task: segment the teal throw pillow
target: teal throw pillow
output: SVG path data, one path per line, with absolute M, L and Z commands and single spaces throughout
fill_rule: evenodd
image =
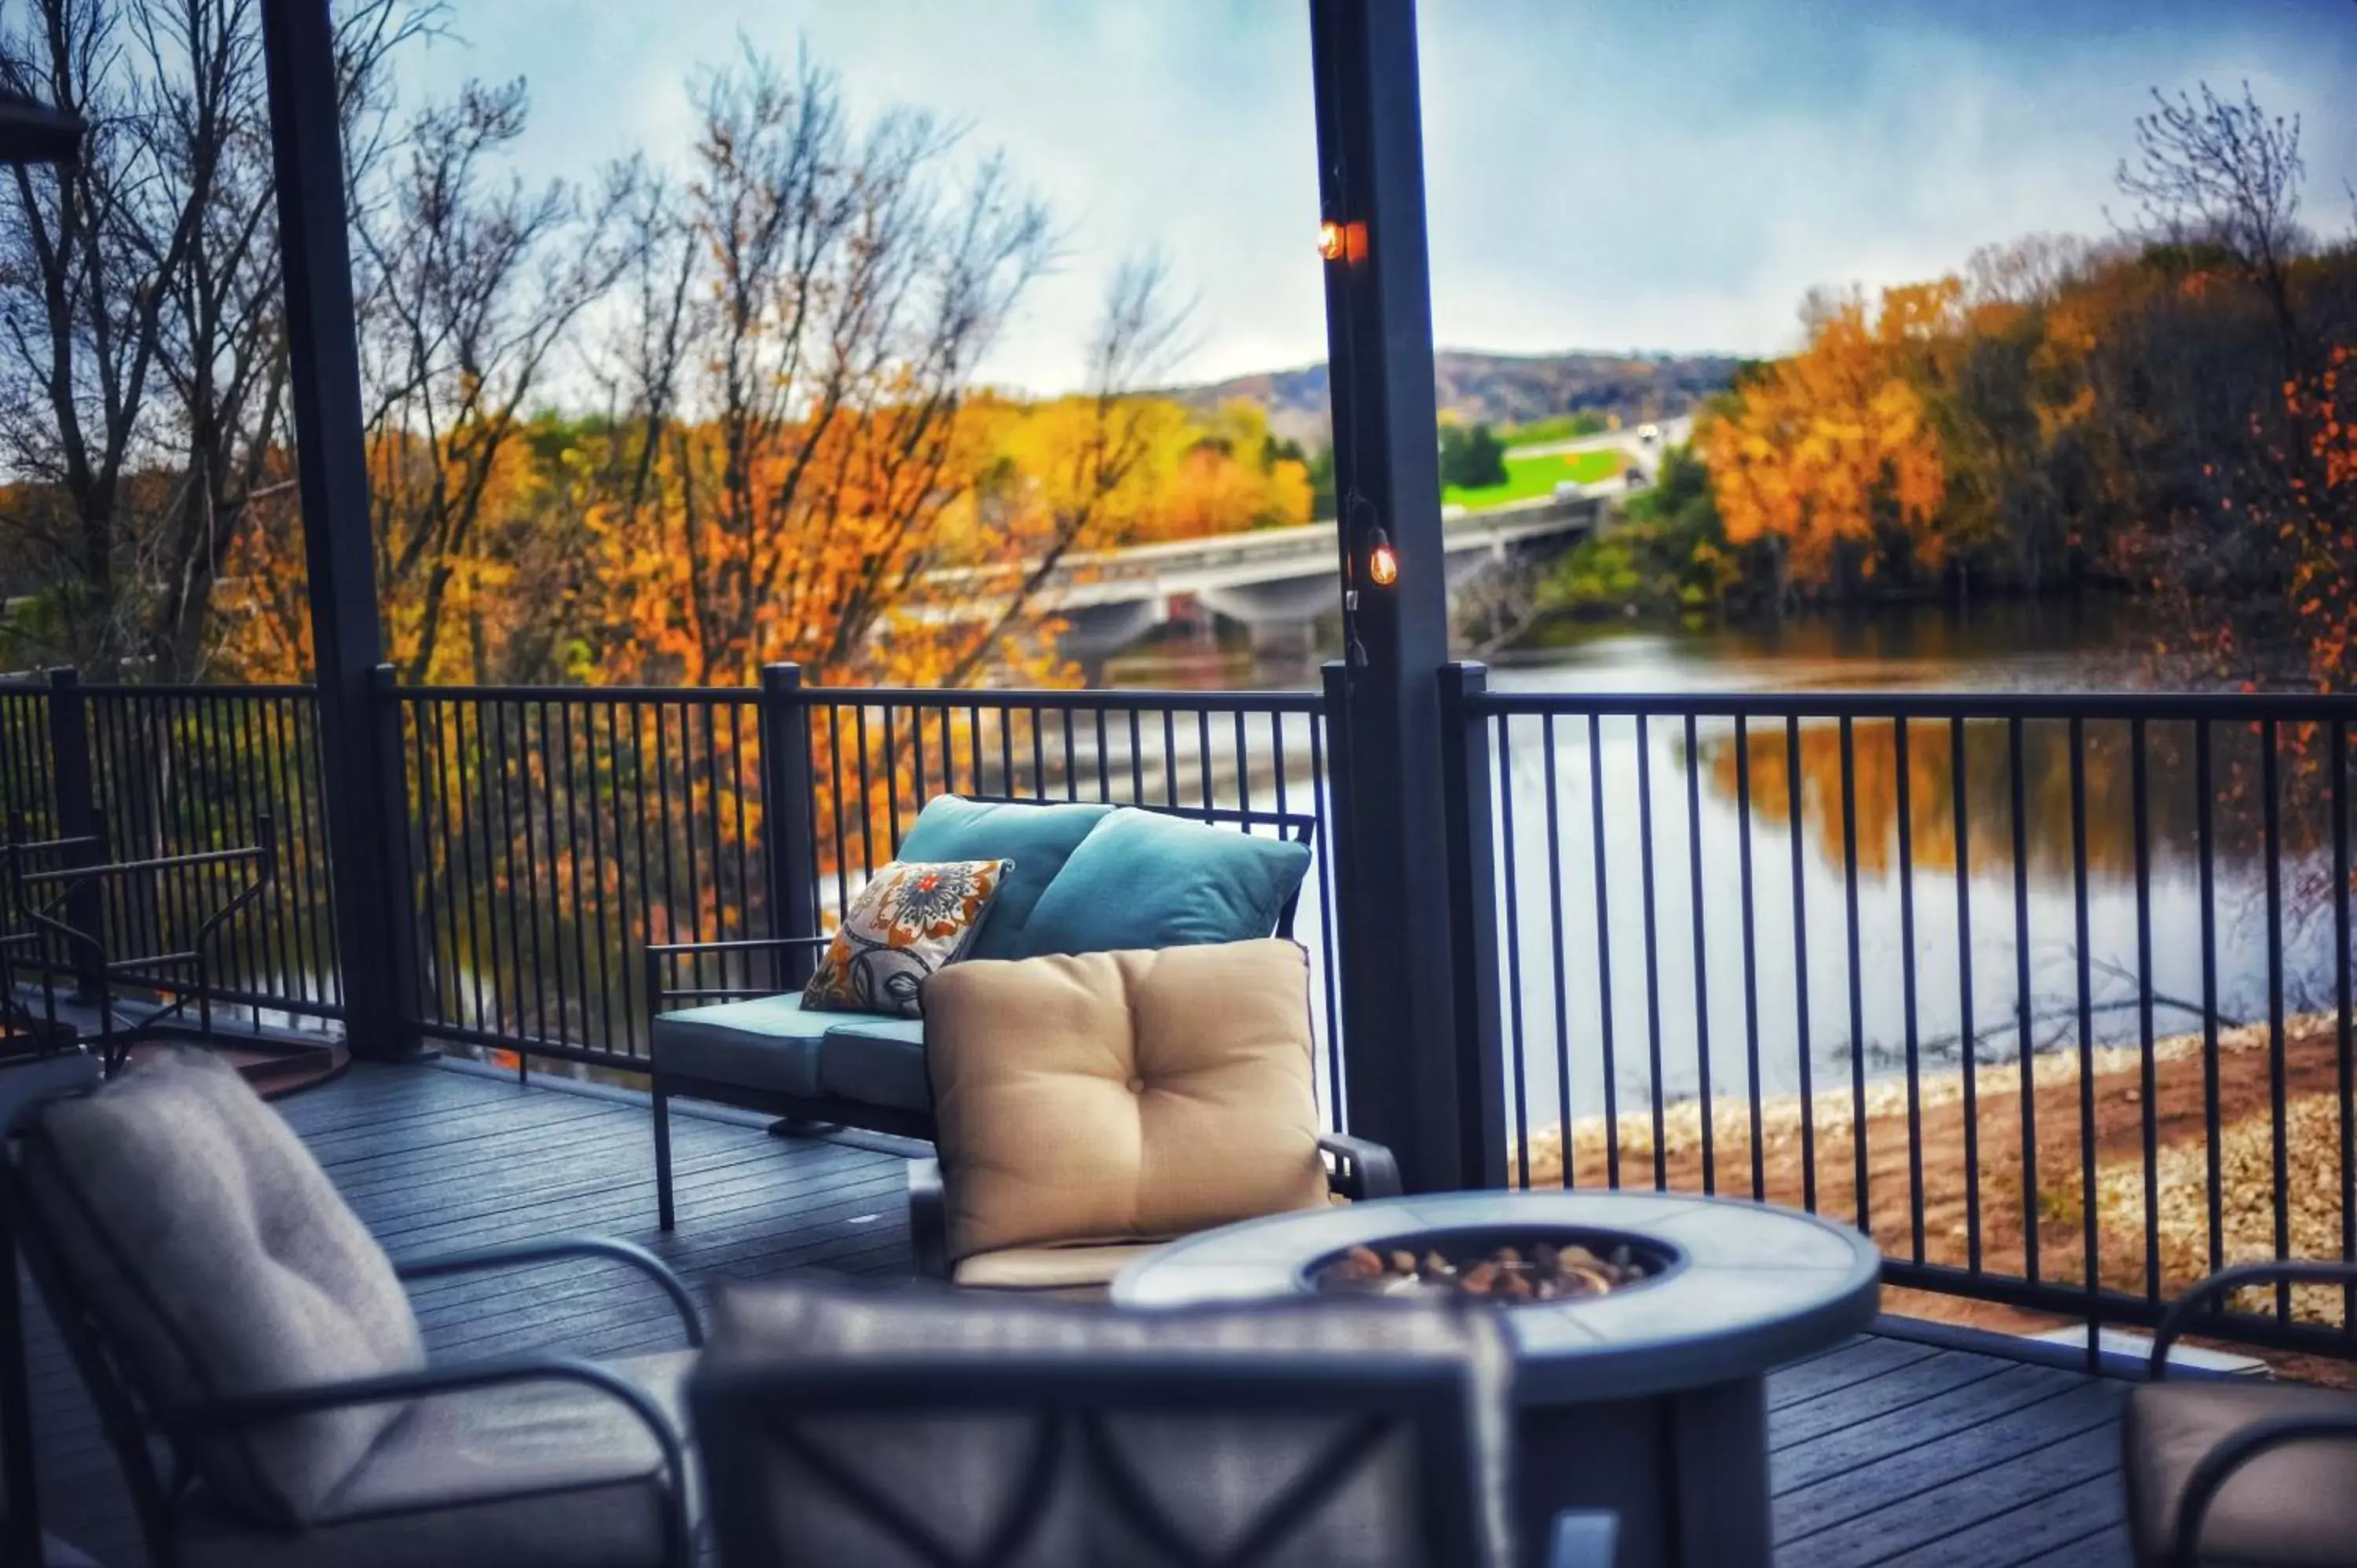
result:
M 1284 905 L 1297 890 L 1309 865 L 1309 850 L 1301 843 L 1133 808 L 1120 808 L 1102 822 L 1070 856 L 1034 908 L 1022 933 L 1023 956 L 1150 949 L 1245 940 L 1271 936 Z
M 930 800 L 895 853 L 899 861 L 932 863 L 992 859 L 1012 862 L 994 898 L 987 921 L 963 957 L 983 960 L 1019 958 L 1031 953 L 1024 934 L 1038 903 L 1070 855 L 1114 808 L 1092 801 L 1042 804 L 983 802 L 944 794 Z

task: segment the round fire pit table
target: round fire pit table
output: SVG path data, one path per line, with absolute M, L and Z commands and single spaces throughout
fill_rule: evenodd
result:
M 1879 1256 L 1867 1237 L 1796 1211 L 1748 1202 L 1654 1193 L 1477 1192 L 1383 1199 L 1250 1221 L 1181 1239 L 1129 1265 L 1112 1287 L 1117 1305 L 1146 1308 L 1314 1293 L 1351 1250 L 1483 1258 L 1510 1244 L 1526 1256 L 1541 1245 L 1638 1258 L 1645 1275 L 1601 1294 L 1500 1303 L 1515 1354 L 1523 1539 L 1543 1544 L 1547 1522 L 1563 1508 L 1609 1509 L 1620 1517 L 1619 1568 L 1762 1568 L 1771 1560 L 1764 1380 L 1770 1369 L 1828 1348 L 1868 1325 L 1878 1306 Z

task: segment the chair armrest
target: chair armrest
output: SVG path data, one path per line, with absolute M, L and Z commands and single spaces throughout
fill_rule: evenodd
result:
M 2297 1260 L 2255 1262 L 2227 1268 L 2197 1283 L 2169 1307 L 2158 1325 L 2147 1365 L 2147 1378 L 2158 1381 L 2165 1376 L 2167 1351 L 2171 1344 L 2194 1326 L 2194 1319 L 2209 1311 L 2212 1303 L 2234 1291 L 2250 1285 L 2281 1283 L 2319 1283 L 2357 1287 L 2357 1262 Z
M 702 953 L 770 950 L 809 946 L 824 946 L 833 940 L 832 936 L 819 936 L 729 940 L 677 943 L 648 944 L 644 950 L 650 957 L 669 957 Z
M 166 1413 L 168 1428 L 184 1433 L 200 1433 L 343 1408 L 414 1400 L 440 1394 L 538 1382 L 572 1382 L 608 1396 L 630 1411 L 655 1439 L 669 1477 L 666 1534 L 671 1542 L 670 1562 L 683 1568 L 694 1563 L 694 1548 L 684 1499 L 690 1484 L 683 1438 L 649 1395 L 610 1369 L 585 1360 L 553 1357 L 528 1357 L 435 1368 L 303 1388 L 273 1391 L 192 1402 Z
M 102 1080 L 99 1062 L 83 1051 L 70 1052 L 0 1068 L 0 1141 L 14 1134 L 50 1102 L 95 1091 Z
M 1617 1514 L 1611 1512 L 1567 1509 L 1556 1514 L 1551 1524 L 1547 1563 L 1548 1568 L 1613 1568 L 1617 1552 Z
M 590 1237 L 559 1237 L 427 1257 L 394 1266 L 396 1277 L 405 1282 L 574 1258 L 595 1258 L 617 1262 L 638 1271 L 660 1287 L 679 1313 L 689 1346 L 699 1348 L 704 1344 L 703 1326 L 691 1294 L 673 1270 L 641 1248 L 619 1240 Z
M 678 989 L 666 984 L 666 961 L 678 957 L 708 954 L 780 952 L 811 948 L 823 949 L 834 940 L 829 936 L 749 939 L 647 944 L 643 950 L 650 1014 L 660 1013 L 666 1002 L 693 998 L 767 996 L 783 993 L 777 986 L 765 989 L 693 985 Z
M 2204 1455 L 2189 1476 L 2179 1505 L 2176 1532 L 2170 1560 L 2180 1568 L 2201 1568 L 2200 1534 L 2211 1505 L 2234 1472 L 2270 1451 L 2296 1443 L 2322 1439 L 2357 1444 L 2357 1407 L 2343 1414 L 2309 1414 L 2260 1421 L 2233 1432 Z
M 1374 1141 L 1330 1132 L 1318 1136 L 1318 1148 L 1336 1158 L 1336 1167 L 1329 1172 L 1329 1183 L 1333 1190 L 1354 1200 L 1401 1196 L 1403 1189 L 1396 1161 L 1390 1149 Z
M 952 1276 L 947 1251 L 945 1202 L 939 1160 L 922 1157 L 909 1162 L 908 1178 L 909 1233 L 916 1271 L 920 1277 L 945 1281 Z

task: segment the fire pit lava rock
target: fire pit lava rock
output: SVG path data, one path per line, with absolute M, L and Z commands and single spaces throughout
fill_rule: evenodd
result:
M 1471 1297 L 1511 1305 L 1598 1296 L 1657 1282 L 1682 1264 L 1683 1252 L 1635 1234 L 1552 1227 L 1515 1231 L 1491 1230 L 1425 1230 L 1359 1243 L 1313 1261 L 1305 1271 L 1309 1286 L 1318 1293 L 1436 1297 Z

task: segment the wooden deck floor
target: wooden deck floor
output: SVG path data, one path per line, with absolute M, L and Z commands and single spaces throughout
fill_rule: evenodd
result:
M 803 1268 L 881 1275 L 908 1271 L 901 1158 L 875 1150 L 771 1138 L 743 1119 L 674 1117 L 681 1225 L 671 1238 L 657 1232 L 644 1102 L 536 1081 L 531 1088 L 462 1067 L 402 1068 L 357 1065 L 343 1079 L 282 1101 L 281 1109 L 395 1258 L 568 1232 L 612 1235 L 647 1245 L 676 1266 L 702 1295 L 719 1281 L 769 1277 Z M 2093 1565 L 2126 1564 L 2115 1425 L 2123 1386 L 2068 1370 L 1896 1338 L 1867 1337 L 1777 1373 L 1770 1383 L 1778 1560 L 1796 1568 L 1880 1563 Z M 424 1286 L 415 1299 L 435 1355 L 468 1359 L 555 1345 L 592 1357 L 676 1342 L 668 1306 L 609 1268 L 571 1263 Z M 114 1566 L 143 1561 L 121 1484 L 73 1372 L 46 1323 L 35 1323 L 32 1348 L 47 1521 L 51 1531 Z

